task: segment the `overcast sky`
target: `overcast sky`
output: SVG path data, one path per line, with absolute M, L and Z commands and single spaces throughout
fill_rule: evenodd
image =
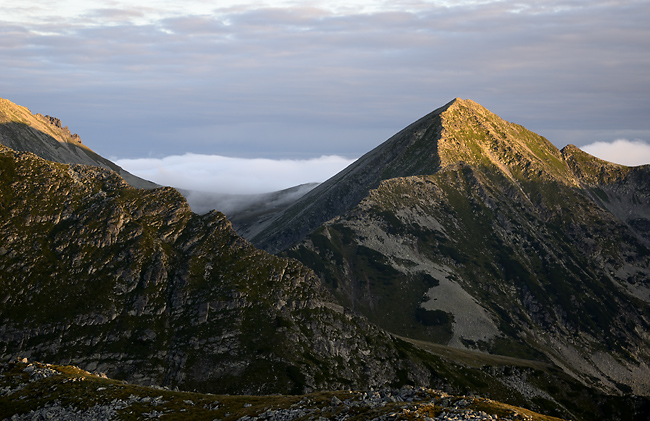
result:
M 242 168 L 267 168 L 252 158 L 299 163 L 299 182 L 320 181 L 309 170 L 337 162 L 335 172 L 415 120 L 456 97 L 472 99 L 506 119 L 543 135 L 560 148 L 569 143 L 604 154 L 601 158 L 628 164 L 650 164 L 650 1 L 542 1 L 305 1 L 103 0 L 18 1 L 0 0 L 0 96 L 38 112 L 56 116 L 95 151 L 127 167 L 148 158 L 149 170 L 171 171 L 165 164 L 174 161 L 177 169 L 198 162 L 198 155 L 210 155 L 216 164 L 236 157 Z

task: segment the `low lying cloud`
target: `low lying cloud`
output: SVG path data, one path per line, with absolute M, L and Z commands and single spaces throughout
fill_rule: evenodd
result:
M 630 166 L 634 166 L 650 164 L 650 144 L 640 140 L 617 139 L 611 142 L 597 142 L 580 147 L 582 150 L 594 156 L 607 161 Z
M 187 153 L 183 155 L 169 156 L 162 158 L 121 159 L 115 161 L 119 166 L 136 175 L 159 184 L 189 190 L 233 194 L 256 194 L 276 191 L 306 183 L 323 182 L 355 161 L 339 156 L 322 156 L 318 158 L 299 160 L 282 159 L 278 160 L 257 158 L 251 159 Z

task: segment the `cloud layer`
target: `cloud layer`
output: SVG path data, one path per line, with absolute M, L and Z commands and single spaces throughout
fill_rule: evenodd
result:
M 337 156 L 323 156 L 318 158 L 302 160 L 285 160 L 232 158 L 214 155 L 185 154 L 181 156 L 170 156 L 163 158 L 124 159 L 115 161 L 121 167 L 134 174 L 159 184 L 184 189 L 207 192 L 234 194 L 256 194 L 276 191 L 306 183 L 323 182 L 352 163 L 354 161 Z
M 136 4 L 120 0 L 61 1 L 54 7 L 40 0 L 27 0 L 4 7 L 0 22 L 0 95 L 40 113 L 58 116 L 92 148 L 103 155 L 123 158 L 180 155 L 188 152 L 213 155 L 278 158 L 311 158 L 323 155 L 360 156 L 424 114 L 456 97 L 471 98 L 504 117 L 548 137 L 559 147 L 571 141 L 579 146 L 589 137 L 574 137 L 579 132 L 598 131 L 598 140 L 617 139 L 619 131 L 634 131 L 636 137 L 650 141 L 650 92 L 643 88 L 650 86 L 650 3 L 644 0 L 547 1 L 543 2 L 502 1 L 341 1 L 219 2 L 219 6 L 196 0 L 182 2 L 143 0 Z
M 581 149 L 590 154 L 604 160 L 611 162 L 630 166 L 634 166 L 650 164 L 650 144 L 639 140 L 618 139 L 612 142 L 597 142 L 581 147 Z

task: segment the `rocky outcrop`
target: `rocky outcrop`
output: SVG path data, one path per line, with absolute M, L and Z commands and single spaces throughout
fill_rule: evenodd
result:
M 178 419 L 228 419 L 246 421 L 261 420 L 278 421 L 301 420 L 343 420 L 351 418 L 380 421 L 385 420 L 415 419 L 449 421 L 456 420 L 531 420 L 560 420 L 554 417 L 541 415 L 532 411 L 485 398 L 451 395 L 442 391 L 420 387 L 384 388 L 380 390 L 323 392 L 299 396 L 230 396 L 181 392 L 157 387 L 142 387 L 117 381 L 70 366 L 57 366 L 24 360 L 0 364 L 0 417 L 13 420 L 54 419 L 79 420 L 107 420 L 128 418 L 147 419 L 171 418 Z M 631 399 L 609 419 L 640 420 L 645 408 Z M 79 390 L 86 390 L 82 395 Z
M 47 115 L 43 116 L 42 114 L 37 113 L 35 116 L 44 120 L 62 131 L 65 137 L 79 144 L 82 144 L 79 134 L 72 134 L 67 126 L 62 126 L 61 120 L 55 117 Z

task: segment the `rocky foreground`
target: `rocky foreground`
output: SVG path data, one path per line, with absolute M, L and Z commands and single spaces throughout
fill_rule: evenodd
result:
M 487 399 L 464 396 L 453 396 L 443 392 L 425 388 L 404 387 L 399 389 L 323 392 L 304 395 L 239 396 L 203 394 L 170 390 L 165 388 L 137 386 L 108 378 L 100 373 L 91 373 L 72 366 L 60 366 L 22 360 L 0 365 L 0 419 L 21 420 L 65 419 L 74 420 L 158 419 L 255 420 L 393 420 L 412 419 L 435 420 L 553 420 L 557 419 Z

